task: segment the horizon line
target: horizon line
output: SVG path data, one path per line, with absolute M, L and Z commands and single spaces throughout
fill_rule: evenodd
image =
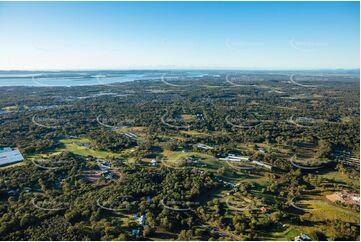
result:
M 12 71 L 153 71 L 158 71 L 185 70 L 198 71 L 202 70 L 209 71 L 266 71 L 306 71 L 329 70 L 356 70 L 360 71 L 360 67 L 351 67 L 329 68 L 220 68 L 215 67 L 213 68 L 209 67 L 209 68 L 202 67 L 196 68 L 157 68 L 139 68 L 136 67 L 132 68 L 73 68 L 75 69 L 69 68 L 64 68 L 55 69 L 57 68 L 41 69 L 0 69 L 1 72 Z

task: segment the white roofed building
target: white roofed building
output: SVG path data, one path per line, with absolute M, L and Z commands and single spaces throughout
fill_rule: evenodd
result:
M 17 148 L 13 149 L 9 147 L 4 147 L 6 148 L 0 148 L 0 166 L 10 164 L 17 162 L 23 161 L 25 159 Z
M 199 143 L 198 145 L 197 143 L 197 147 L 201 149 L 208 150 L 214 149 L 213 148 L 213 147 L 203 144 Z
M 223 158 L 219 158 L 219 160 L 226 161 L 245 161 L 245 162 L 249 161 L 249 157 L 241 156 L 236 156 L 233 154 L 229 154 L 227 157 Z
M 153 158 L 150 162 L 151 165 L 153 166 L 157 166 L 157 161 L 154 159 Z

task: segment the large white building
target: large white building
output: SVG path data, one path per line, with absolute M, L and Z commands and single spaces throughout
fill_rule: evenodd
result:
M 24 159 L 22 155 L 18 149 L 17 148 L 13 149 L 9 147 L 4 147 L 6 148 L 0 148 L 0 166 L 9 164 L 21 161 L 25 160 Z
M 228 154 L 228 156 L 224 158 L 219 158 L 219 160 L 226 161 L 243 161 L 247 162 L 249 161 L 249 157 L 241 156 L 236 156 L 233 154 Z
M 257 165 L 262 166 L 268 169 L 272 169 L 272 166 L 266 164 L 262 162 L 254 160 L 250 160 L 249 157 L 241 156 L 236 156 L 233 154 L 228 154 L 228 156 L 224 158 L 219 158 L 219 160 L 224 161 L 229 161 L 242 162 L 240 161 L 246 162 L 250 162 Z
M 199 143 L 198 145 L 197 143 L 197 147 L 201 149 L 208 150 L 214 149 L 213 148 L 213 147 L 203 144 Z

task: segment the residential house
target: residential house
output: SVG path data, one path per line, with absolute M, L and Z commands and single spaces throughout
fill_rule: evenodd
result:
M 295 241 L 311 241 L 311 239 L 308 235 L 301 233 L 300 235 L 295 237 L 294 240 Z

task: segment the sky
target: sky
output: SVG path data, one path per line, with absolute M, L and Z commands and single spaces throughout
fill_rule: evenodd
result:
M 360 9 L 359 2 L 0 2 L 0 70 L 18 70 L 113 69 L 313 69 L 360 68 Z

